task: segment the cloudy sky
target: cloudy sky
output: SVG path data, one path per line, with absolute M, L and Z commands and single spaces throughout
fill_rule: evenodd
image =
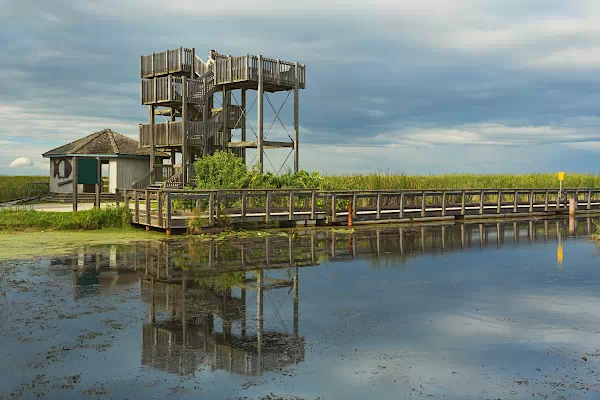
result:
M 181 46 L 194 48 L 205 59 L 209 49 L 232 55 L 257 54 L 307 64 L 307 89 L 301 92 L 301 168 L 329 173 L 343 173 L 385 170 L 417 174 L 449 172 L 512 172 L 569 171 L 598 172 L 595 162 L 600 154 L 600 4 L 597 0 L 324 0 L 285 1 L 268 0 L 211 2 L 199 0 L 0 0 L 0 147 L 0 174 L 33 174 L 48 171 L 40 153 L 106 127 L 136 138 L 138 124 L 147 121 L 147 110 L 139 104 L 139 55 Z M 289 152 L 284 149 L 267 153 L 276 170 Z M 288 137 L 278 121 L 268 139 Z M 281 118 L 288 129 L 291 122 L 289 99 Z M 271 96 L 276 108 L 286 96 Z

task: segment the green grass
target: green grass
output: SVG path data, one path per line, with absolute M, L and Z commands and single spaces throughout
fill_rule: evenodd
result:
M 28 196 L 27 187 L 27 183 L 37 183 L 41 182 L 45 183 L 49 183 L 49 176 L 14 176 L 0 175 L 0 202 L 12 200 Z
M 69 254 L 84 247 L 124 244 L 141 241 L 156 240 L 166 240 L 164 233 L 153 231 L 149 232 L 139 229 L 128 229 L 111 228 L 95 231 L 24 231 L 0 230 L 0 261 L 44 257 Z M 179 240 L 172 237 L 168 240 Z
M 30 229 L 37 230 L 41 229 L 50 230 L 93 230 L 111 228 L 131 228 L 131 216 L 129 210 L 123 207 L 118 208 L 112 207 L 100 210 L 95 208 L 87 211 L 71 212 L 16 211 L 0 211 L 0 230 L 26 230 Z
M 381 173 L 333 176 L 325 176 L 322 188 L 328 190 L 398 190 L 403 189 L 410 190 L 433 189 L 507 188 L 558 188 L 560 184 L 555 173 L 524 174 L 454 174 L 432 175 L 406 175 L 399 173 Z M 565 173 L 564 187 L 568 188 L 589 187 L 600 187 L 600 174 Z

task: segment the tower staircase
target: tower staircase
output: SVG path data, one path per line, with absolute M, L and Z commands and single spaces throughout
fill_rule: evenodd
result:
M 150 148 L 152 156 L 160 152 L 170 155 L 171 165 L 175 164 L 175 154 L 179 153 L 182 167 L 178 172 L 172 168 L 167 174 L 155 172 L 163 165 L 155 166 L 155 157 L 151 156 L 151 168 L 147 175 L 134 184 L 137 188 L 156 187 L 182 187 L 193 180 L 193 162 L 200 157 L 212 154 L 216 151 L 228 149 L 245 160 L 246 148 L 257 148 L 261 155 L 258 159 L 262 166 L 262 152 L 264 148 L 288 147 L 297 148 L 297 141 L 287 142 L 263 141 L 260 118 L 258 140 L 246 141 L 246 90 L 257 90 L 259 94 L 259 116 L 262 111 L 262 91 L 272 92 L 297 90 L 305 87 L 305 65 L 249 55 L 235 57 L 221 55 L 212 50 L 206 62 L 195 54 L 195 49 L 181 48 L 142 56 L 140 65 L 141 89 L 141 104 L 149 106 L 149 120 L 147 124 L 141 124 L 139 130 L 139 146 Z M 241 90 L 242 105 L 233 105 L 231 99 L 233 90 Z M 232 142 L 232 132 L 236 129 L 241 129 L 241 141 Z M 220 99 L 214 97 L 217 92 L 221 93 Z M 220 107 L 215 107 L 215 102 L 219 103 Z M 157 117 L 165 120 L 157 122 Z

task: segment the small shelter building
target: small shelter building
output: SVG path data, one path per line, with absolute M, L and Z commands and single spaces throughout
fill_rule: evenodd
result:
M 132 184 L 149 173 L 150 158 L 149 149 L 140 147 L 137 141 L 109 129 L 105 129 L 87 136 L 44 153 L 42 157 L 50 159 L 50 193 L 73 193 L 74 164 L 75 156 L 77 159 L 78 193 L 94 193 L 98 175 L 98 161 L 101 165 L 103 180 L 108 180 L 108 185 L 104 184 L 104 193 L 114 193 L 117 188 L 130 188 Z

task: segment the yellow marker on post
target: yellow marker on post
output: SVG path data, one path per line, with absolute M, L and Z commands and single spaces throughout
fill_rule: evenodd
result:
M 562 191 L 563 193 L 563 184 L 565 173 L 563 172 L 558 172 L 559 188 L 559 192 L 558 196 L 561 200 L 563 196 Z

